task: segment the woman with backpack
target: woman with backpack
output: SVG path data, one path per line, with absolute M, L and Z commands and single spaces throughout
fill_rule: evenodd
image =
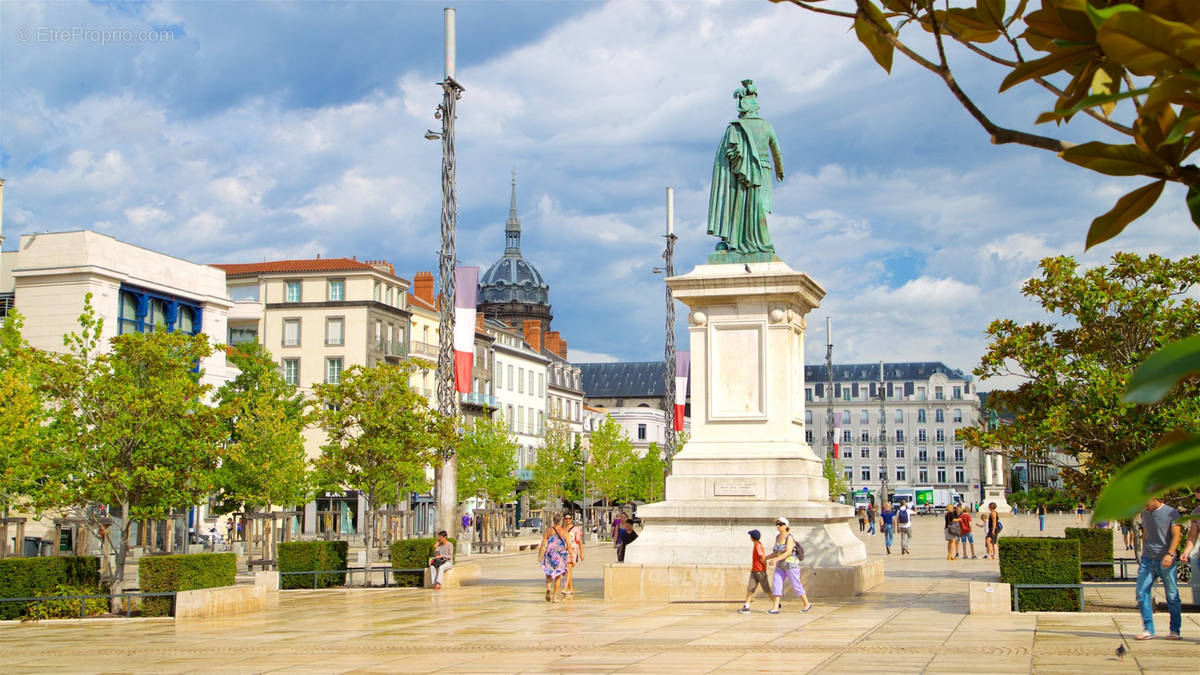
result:
M 996 510 L 997 506 L 995 502 L 989 502 L 988 507 L 989 511 L 984 521 L 986 530 L 985 544 L 986 548 L 984 559 L 990 558 L 994 559 L 998 559 L 998 553 L 997 540 L 1003 526 L 1000 520 L 999 514 Z
M 944 515 L 944 531 L 947 544 L 947 560 L 954 560 L 958 558 L 958 540 L 961 533 L 961 525 L 955 505 L 948 505 Z
M 781 517 L 776 520 L 777 535 L 772 554 L 765 559 L 768 566 L 775 562 L 776 567 L 773 576 L 772 590 L 773 608 L 766 613 L 771 614 L 779 614 L 781 607 L 781 600 L 784 589 L 785 578 L 789 580 L 797 597 L 803 600 L 804 606 L 801 612 L 807 612 L 812 607 L 801 581 L 801 571 L 800 564 L 805 553 L 790 533 L 789 522 L 786 517 Z

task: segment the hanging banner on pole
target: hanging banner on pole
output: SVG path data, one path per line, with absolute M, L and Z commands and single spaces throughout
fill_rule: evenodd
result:
M 834 459 L 840 456 L 839 450 L 841 433 L 842 413 L 836 411 L 833 415 L 833 443 Z
M 476 304 L 479 267 L 455 267 L 455 295 L 453 344 L 454 350 L 454 359 L 455 391 L 462 393 L 471 393 L 474 347 L 474 341 L 476 325 Z
M 688 381 L 690 366 L 690 351 L 676 351 L 675 378 L 674 425 L 674 431 L 678 432 L 683 431 Z

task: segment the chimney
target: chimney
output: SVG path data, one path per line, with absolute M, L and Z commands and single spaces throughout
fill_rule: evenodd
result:
M 485 332 L 486 328 L 485 323 L 485 315 L 481 312 L 476 312 L 476 331 L 481 333 Z
M 560 350 L 558 353 L 559 356 L 565 360 L 568 358 L 567 355 L 568 351 L 567 346 L 567 341 L 563 338 L 560 342 Z
M 380 271 L 395 276 L 394 266 L 390 263 L 384 260 L 367 260 L 365 263 Z
M 561 336 L 558 331 L 547 331 L 544 336 L 546 349 L 553 353 L 558 354 L 560 350 Z
M 434 285 L 434 278 L 432 272 L 418 272 L 414 275 L 414 279 L 412 291 L 414 296 L 432 305 L 435 304 Z
M 524 339 L 535 352 L 541 352 L 542 348 L 542 332 L 540 320 L 530 319 L 523 322 Z

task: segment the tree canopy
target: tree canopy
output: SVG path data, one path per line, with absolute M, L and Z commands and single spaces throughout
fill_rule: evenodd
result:
M 214 477 L 217 499 L 223 511 L 278 505 L 290 506 L 306 501 L 312 491 L 309 463 L 305 452 L 303 431 L 308 421 L 307 405 L 302 394 L 285 380 L 270 352 L 257 342 L 227 347 L 228 360 L 240 370 L 238 375 L 218 390 L 216 400 L 226 442 L 224 457 Z
M 517 468 L 516 454 L 519 446 L 509 435 L 506 422 L 502 417 L 493 418 L 477 417 L 460 439 L 457 452 L 457 466 L 458 494 L 460 499 L 473 496 L 483 497 L 493 503 L 508 502 L 514 495 L 517 483 L 515 472 Z
M 975 373 L 980 376 L 1016 375 L 1023 381 L 1015 390 L 991 392 L 987 406 L 1015 414 L 1015 421 L 986 432 L 967 430 L 968 442 L 976 446 L 1005 448 L 1021 460 L 1054 449 L 1076 458 L 1080 467 L 1060 470 L 1065 485 L 1079 494 L 1094 499 L 1117 469 L 1155 445 L 1161 434 L 1176 429 L 1200 432 L 1200 383 L 1185 384 L 1152 405 L 1135 405 L 1122 400 L 1134 371 L 1150 354 L 1169 342 L 1200 331 L 1200 303 L 1188 295 L 1200 284 L 1200 256 L 1171 261 L 1154 255 L 1144 258 L 1128 253 L 1117 253 L 1109 265 L 1081 270 L 1075 260 L 1066 256 L 1042 260 L 1040 277 L 1027 281 L 1022 290 L 1060 321 L 1020 323 L 1007 319 L 996 320 L 988 327 L 989 347 Z

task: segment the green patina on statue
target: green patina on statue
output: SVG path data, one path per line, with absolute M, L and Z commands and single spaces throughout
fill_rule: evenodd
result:
M 772 183 L 770 175 L 773 161 L 775 179 L 782 181 L 784 177 L 781 152 L 773 126 L 759 116 L 757 89 L 749 78 L 734 93 L 738 109 L 738 118 L 730 123 L 719 146 L 714 163 L 708 218 L 708 234 L 720 237 L 716 252 L 709 255 L 709 263 L 756 262 L 776 260 L 774 247 L 768 231 L 767 215 L 772 209 Z

